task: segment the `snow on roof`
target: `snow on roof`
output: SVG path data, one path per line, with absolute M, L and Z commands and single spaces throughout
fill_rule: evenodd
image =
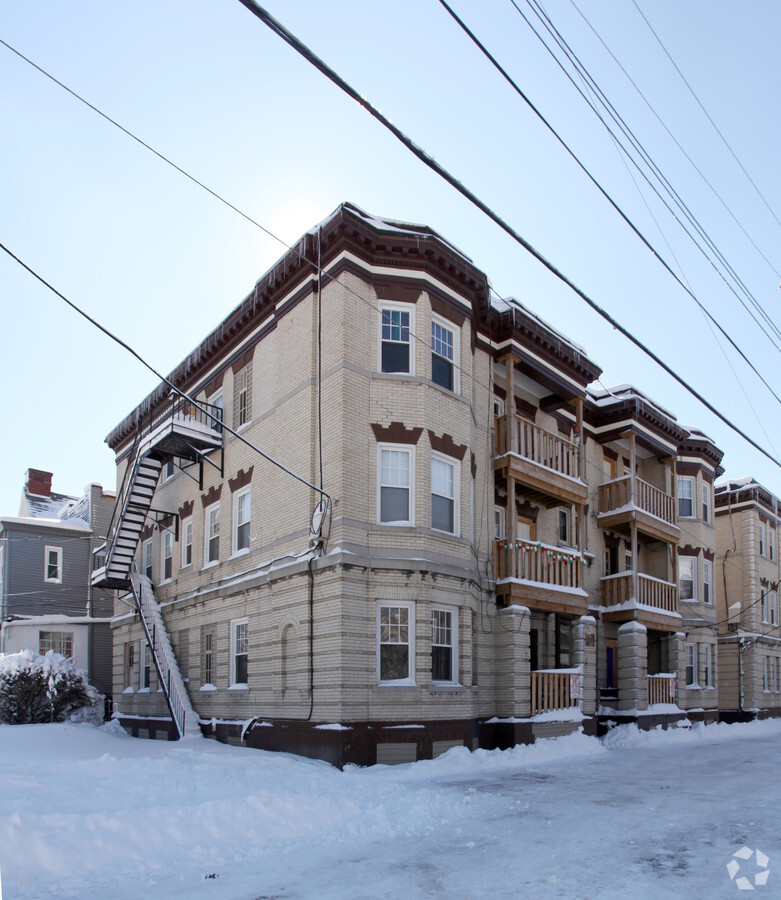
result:
M 37 528 L 52 529 L 86 531 L 91 531 L 89 523 L 79 518 L 65 520 L 58 518 L 34 516 L 1 516 L 0 521 L 3 525 L 10 524 L 33 525 Z
M 709 443 L 714 446 L 716 445 L 714 440 L 696 427 L 688 426 L 682 426 L 689 432 L 690 438 L 695 440 Z
M 578 344 L 514 297 L 502 297 L 491 289 L 490 296 L 490 303 L 492 307 L 500 311 L 508 311 L 514 308 L 518 309 L 525 315 L 534 320 L 558 339 L 569 346 L 574 351 L 582 355 L 587 356 L 585 348 Z
M 669 411 L 631 384 L 621 384 L 600 390 L 590 387 L 587 390 L 593 401 L 598 406 L 608 406 L 618 401 L 637 398 L 655 409 L 662 415 L 676 422 L 676 417 Z
M 722 482 L 716 483 L 715 487 L 716 491 L 732 491 L 739 490 L 751 486 L 762 487 L 752 476 L 747 476 L 739 479 L 728 479 Z
M 24 493 L 29 516 L 33 518 L 56 518 L 60 516 L 62 512 L 69 504 L 78 502 L 79 498 L 52 492 L 50 496 L 39 495 L 30 493 L 25 485 Z

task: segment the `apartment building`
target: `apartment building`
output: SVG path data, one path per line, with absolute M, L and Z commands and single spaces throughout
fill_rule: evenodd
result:
M 715 576 L 718 624 L 718 684 L 720 719 L 730 721 L 781 715 L 781 638 L 778 600 L 781 571 L 779 562 L 780 500 L 751 477 L 717 483 L 715 490 L 715 514 L 717 547 Z
M 0 517 L 0 653 L 14 653 L 28 648 L 43 654 L 51 650 L 70 658 L 87 674 L 89 682 L 103 694 L 110 697 L 112 690 L 112 640 L 110 623 L 113 612 L 113 597 L 109 591 L 93 588 L 90 580 L 93 550 L 105 539 L 107 525 L 114 507 L 115 495 L 98 484 L 89 484 L 81 496 L 64 495 L 52 490 L 53 473 L 32 468 L 27 470 L 18 515 Z
M 602 373 L 583 349 L 514 300 L 499 300 L 468 257 L 426 226 L 378 218 L 344 203 L 271 268 L 238 307 L 107 438 L 118 465 L 118 505 L 96 567 L 95 584 L 117 590 L 113 625 L 116 714 L 132 734 L 157 737 L 199 732 L 255 747 L 288 750 L 341 764 L 409 761 L 438 755 L 453 746 L 501 747 L 616 721 L 670 724 L 685 716 L 677 702 L 686 672 L 684 621 L 678 607 L 678 513 L 676 459 L 682 446 L 713 475 L 715 447 L 629 385 L 598 392 L 589 387 Z

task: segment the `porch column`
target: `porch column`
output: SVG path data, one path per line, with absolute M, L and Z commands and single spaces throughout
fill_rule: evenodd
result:
M 674 701 L 679 707 L 683 708 L 681 701 L 685 684 L 685 669 L 686 665 L 685 644 L 685 635 L 682 631 L 670 635 L 668 639 L 668 649 L 669 673 L 676 675 L 674 687 L 675 694 Z M 714 651 L 713 658 L 717 655 Z
M 517 430 L 515 426 L 515 419 L 516 411 L 515 406 L 514 383 L 514 361 L 513 357 L 508 355 L 504 357 L 503 361 L 505 368 L 505 451 L 510 452 L 519 453 Z
M 597 661 L 596 648 L 596 621 L 593 616 L 585 615 L 576 620 L 573 627 L 573 657 L 574 665 L 583 667 L 582 691 L 580 703 L 582 712 L 587 715 L 593 715 L 596 710 Z
M 618 630 L 618 687 L 619 693 L 618 710 L 645 710 L 647 706 L 647 628 L 640 623 L 632 621 L 622 624 Z
M 498 616 L 498 626 L 495 631 L 497 660 L 496 665 L 496 715 L 502 718 L 511 717 L 529 717 L 531 709 L 530 662 L 530 613 L 528 608 L 516 605 L 500 609 Z
M 585 438 L 583 426 L 583 420 L 584 398 L 579 396 L 575 399 L 576 415 L 576 421 L 579 439 L 579 450 L 578 454 L 579 464 L 579 477 L 581 481 L 587 482 L 586 471 L 585 446 Z

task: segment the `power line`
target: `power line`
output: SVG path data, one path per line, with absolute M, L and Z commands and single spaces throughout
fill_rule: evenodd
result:
M 534 247 L 492 209 L 414 142 L 301 41 L 253 0 L 239 0 L 247 9 L 378 121 L 388 130 L 411 152 L 485 214 L 556 277 L 565 284 L 606 321 L 650 358 L 721 421 L 781 469 L 781 463 L 729 420 L 645 345 L 549 261 Z
M 704 314 L 711 320 L 753 371 L 780 405 L 781 399 L 729 334 L 698 299 L 693 292 L 676 274 L 667 262 L 635 225 L 596 179 L 584 164 L 514 80 L 463 21 L 444 0 L 439 2 L 535 114 L 566 151 L 633 232 L 666 270 L 692 299 Z

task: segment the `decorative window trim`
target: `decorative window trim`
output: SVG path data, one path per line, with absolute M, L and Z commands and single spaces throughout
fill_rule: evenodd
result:
M 63 582 L 63 548 L 49 545 L 45 545 L 44 552 L 44 582 L 60 584 Z
M 458 649 L 459 645 L 458 628 L 458 609 L 432 605 L 432 684 L 436 686 L 445 685 L 456 685 L 460 683 L 459 674 L 459 658 Z M 434 678 L 435 668 L 435 647 L 449 647 L 451 652 L 450 669 L 450 678 Z M 450 643 L 438 643 L 437 638 L 442 636 L 442 628 L 450 629 Z M 449 625 L 444 625 L 436 620 L 443 615 L 449 617 Z
M 376 469 L 377 474 L 376 481 L 376 491 L 377 523 L 386 526 L 414 526 L 415 522 L 415 450 L 414 445 L 404 444 L 384 444 L 377 444 Z M 382 488 L 403 488 L 403 485 L 383 484 L 382 467 L 383 452 L 396 452 L 406 454 L 408 459 L 408 482 L 407 486 L 408 496 L 408 516 L 406 520 L 391 520 L 383 521 L 382 514 Z
M 377 605 L 376 634 L 376 675 L 378 685 L 416 685 L 415 676 L 415 615 L 416 607 L 414 601 L 378 600 Z M 383 646 L 407 646 L 407 676 L 400 678 L 392 678 L 382 679 L 382 650 Z M 383 610 L 397 610 L 407 610 L 406 623 L 396 622 L 391 621 L 394 617 L 392 613 L 388 618 L 383 615 Z M 406 641 L 383 640 L 383 626 L 388 626 L 391 638 L 395 630 L 399 629 L 399 637 L 404 636 L 406 627 Z
M 460 536 L 460 484 L 461 480 L 460 463 L 457 459 L 432 451 L 431 458 L 432 462 L 431 469 L 431 528 L 438 532 L 455 536 Z M 434 496 L 440 497 L 453 502 L 453 531 L 436 527 L 433 521 L 433 502 Z M 434 491 L 433 478 L 434 464 L 435 460 L 451 468 L 452 474 L 453 496 L 449 497 Z
M 249 656 L 248 633 L 248 617 L 244 617 L 230 621 L 230 687 L 248 686 L 248 660 Z M 238 661 L 244 656 L 243 672 Z M 243 682 L 237 679 L 242 675 L 246 676 Z
M 378 324 L 377 371 L 384 374 L 415 375 L 415 316 L 416 308 L 414 304 L 388 301 L 380 301 L 378 305 Z M 405 312 L 409 314 L 408 342 L 387 340 L 388 344 L 407 344 L 409 354 L 408 361 L 408 371 L 386 372 L 383 366 L 383 342 L 383 314 L 387 311 Z

